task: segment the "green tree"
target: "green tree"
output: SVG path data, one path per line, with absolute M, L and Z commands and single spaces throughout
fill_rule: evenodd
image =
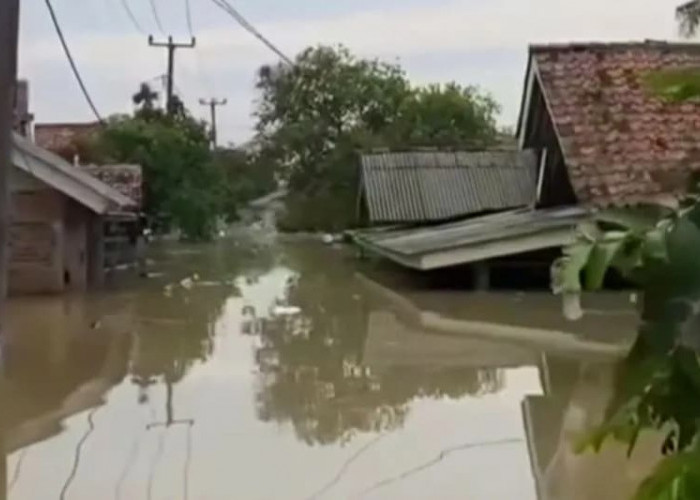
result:
M 206 239 L 212 234 L 220 208 L 223 185 L 223 176 L 212 160 L 206 127 L 183 112 L 171 117 L 156 109 L 142 109 L 133 116 L 113 117 L 97 139 L 97 147 L 104 162 L 133 163 L 142 165 L 144 178 L 144 210 L 152 219 L 160 221 L 167 227 L 174 226 L 181 229 L 187 239 Z
M 214 152 L 214 160 L 217 167 L 222 173 L 224 180 L 222 197 L 222 213 L 231 222 L 237 219 L 239 209 L 247 202 L 274 191 L 277 187 L 275 176 L 275 161 L 265 152 L 248 153 L 240 149 L 222 149 Z
M 495 116 L 499 109 L 498 104 L 488 95 L 482 93 L 474 86 L 463 87 L 455 82 L 444 85 L 435 84 L 416 89 L 406 101 L 400 111 L 400 116 L 395 128 L 390 128 L 389 133 L 399 134 L 391 141 L 398 146 L 440 147 L 470 149 L 483 149 L 495 143 L 497 132 Z
M 269 148 L 279 156 L 285 177 L 289 179 L 292 189 L 313 190 L 316 184 L 327 182 L 325 175 L 332 166 L 326 161 L 340 143 L 357 130 L 379 133 L 397 116 L 404 101 L 410 94 L 409 84 L 399 67 L 374 61 L 357 59 L 344 48 L 319 47 L 307 49 L 298 56 L 293 66 L 264 67 L 259 71 L 257 87 L 261 95 L 256 116 L 258 120 L 257 129 Z
M 142 110 L 147 110 L 152 111 L 156 109 L 156 106 L 158 97 L 158 93 L 152 90 L 147 83 L 142 83 L 140 86 L 139 91 L 132 96 L 132 102 Z
M 679 24 L 681 34 L 687 37 L 694 35 L 700 25 L 700 0 L 693 0 L 679 6 L 676 10 L 676 14 Z

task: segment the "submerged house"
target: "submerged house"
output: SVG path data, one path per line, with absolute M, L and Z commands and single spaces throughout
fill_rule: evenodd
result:
M 481 154 L 494 156 L 489 168 L 480 168 L 479 157 L 458 153 L 389 154 L 383 158 L 363 157 L 362 184 L 370 222 L 389 223 L 394 226 L 355 232 L 352 237 L 362 247 L 412 269 L 427 270 L 474 263 L 478 282 L 488 285 L 488 261 L 557 248 L 571 240 L 575 226 L 599 208 L 654 203 L 674 203 L 687 191 L 695 172 L 700 171 L 700 102 L 671 102 L 654 93 L 647 83 L 652 72 L 700 67 L 700 45 L 649 41 L 637 43 L 543 45 L 531 47 L 517 132 L 519 161 L 507 160 L 507 152 Z
M 12 167 L 10 177 L 11 209 L 9 293 L 49 293 L 67 290 L 84 290 L 103 281 L 106 263 L 105 227 L 110 224 L 133 223 L 137 218 L 138 203 L 81 169 L 17 134 L 13 134 Z
M 536 210 L 540 185 L 540 175 L 536 153 L 530 150 L 514 151 L 452 152 L 448 151 L 370 154 L 362 156 L 362 205 L 366 223 L 383 226 L 352 233 L 355 242 L 362 248 L 385 257 L 403 266 L 424 271 L 471 263 L 482 263 L 493 258 L 536 251 L 541 249 L 560 246 L 570 240 L 573 227 L 586 215 L 586 211 L 577 207 L 556 207 L 546 210 Z M 488 287 L 488 270 L 477 264 L 477 280 L 480 287 Z

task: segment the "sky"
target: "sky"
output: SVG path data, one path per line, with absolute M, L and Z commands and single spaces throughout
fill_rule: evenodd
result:
M 498 123 L 508 127 L 517 121 L 529 44 L 578 41 L 621 41 L 678 38 L 674 9 L 679 0 L 229 0 L 244 16 L 291 58 L 310 44 L 345 45 L 357 55 L 400 63 L 415 85 L 455 81 L 467 85 L 476 85 L 492 94 L 502 107 Z M 53 0 L 54 7 L 89 91 L 103 116 L 131 111 L 131 96 L 142 81 L 150 81 L 159 91 L 166 68 L 166 50 L 148 47 L 147 34 L 162 39 L 149 0 Z M 228 104 L 219 110 L 219 141 L 238 145 L 252 136 L 256 70 L 262 65 L 276 62 L 278 57 L 218 8 L 212 0 L 190 0 L 196 48 L 176 52 L 175 86 L 194 115 L 205 120 L 209 110 L 199 104 L 199 98 L 228 98 Z M 93 117 L 69 69 L 43 0 L 22 0 L 19 64 L 20 77 L 30 79 L 30 105 L 38 122 L 90 121 Z M 165 32 L 182 41 L 189 41 L 184 0 L 153 0 Z M 131 22 L 121 2 L 128 2 L 140 27 Z

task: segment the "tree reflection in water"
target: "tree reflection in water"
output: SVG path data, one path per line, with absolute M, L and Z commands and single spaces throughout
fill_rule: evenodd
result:
M 417 398 L 460 398 L 467 395 L 479 395 L 498 391 L 503 383 L 497 370 L 481 370 L 474 368 L 390 368 L 377 373 L 363 363 L 363 355 L 368 334 L 369 315 L 379 307 L 369 300 L 354 277 L 353 266 L 338 266 L 338 256 L 322 248 L 296 246 L 287 250 L 288 265 L 298 273 L 288 282 L 283 305 L 298 306 L 303 313 L 296 315 L 283 315 L 245 323 L 243 333 L 260 335 L 260 346 L 255 354 L 259 368 L 257 399 L 257 412 L 261 420 L 292 424 L 299 438 L 310 445 L 349 441 L 357 433 L 388 431 L 401 427 L 408 415 L 411 401 Z M 251 311 L 243 311 L 251 316 Z
M 149 280 L 148 286 L 142 286 L 133 300 L 136 321 L 137 340 L 131 368 L 132 381 L 139 386 L 139 400 L 143 403 L 148 400 L 148 387 L 160 381 L 164 382 L 168 391 L 183 378 L 193 366 L 206 360 L 213 353 L 214 326 L 221 313 L 226 300 L 241 293 L 235 284 L 238 277 L 254 280 L 274 265 L 276 256 L 272 248 L 252 245 L 245 247 L 230 241 L 221 241 L 214 245 L 177 247 L 177 251 L 165 251 L 156 255 L 156 270 L 161 277 Z M 197 277 L 193 291 L 179 285 L 181 280 L 191 278 L 194 273 Z M 162 293 L 165 288 L 171 291 L 166 294 Z

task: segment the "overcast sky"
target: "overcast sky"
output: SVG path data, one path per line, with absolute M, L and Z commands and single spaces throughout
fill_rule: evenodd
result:
M 538 42 L 663 39 L 677 39 L 674 11 L 677 0 L 231 0 L 232 4 L 290 57 L 308 45 L 342 43 L 360 55 L 400 62 L 415 84 L 452 81 L 477 85 L 491 92 L 504 108 L 499 121 L 505 125 L 515 124 L 521 95 L 528 44 Z M 226 97 L 230 103 L 220 111 L 220 140 L 240 142 L 250 137 L 255 96 L 254 77 L 256 68 L 277 59 L 270 51 L 217 8 L 211 0 L 191 0 L 197 49 L 179 51 L 176 58 L 176 84 L 189 108 L 199 117 L 209 116 L 198 103 L 199 97 Z M 155 79 L 165 72 L 166 54 L 162 49 L 149 48 L 145 37 L 130 21 L 119 0 L 52 0 L 84 79 L 102 115 L 130 111 L 130 96 L 142 81 Z M 31 80 L 31 107 L 39 122 L 90 120 L 91 115 L 70 72 L 42 0 L 22 0 L 20 76 Z M 188 39 L 184 0 L 154 0 L 165 31 L 181 39 Z M 148 0 L 123 0 L 128 2 L 144 32 L 160 36 Z

